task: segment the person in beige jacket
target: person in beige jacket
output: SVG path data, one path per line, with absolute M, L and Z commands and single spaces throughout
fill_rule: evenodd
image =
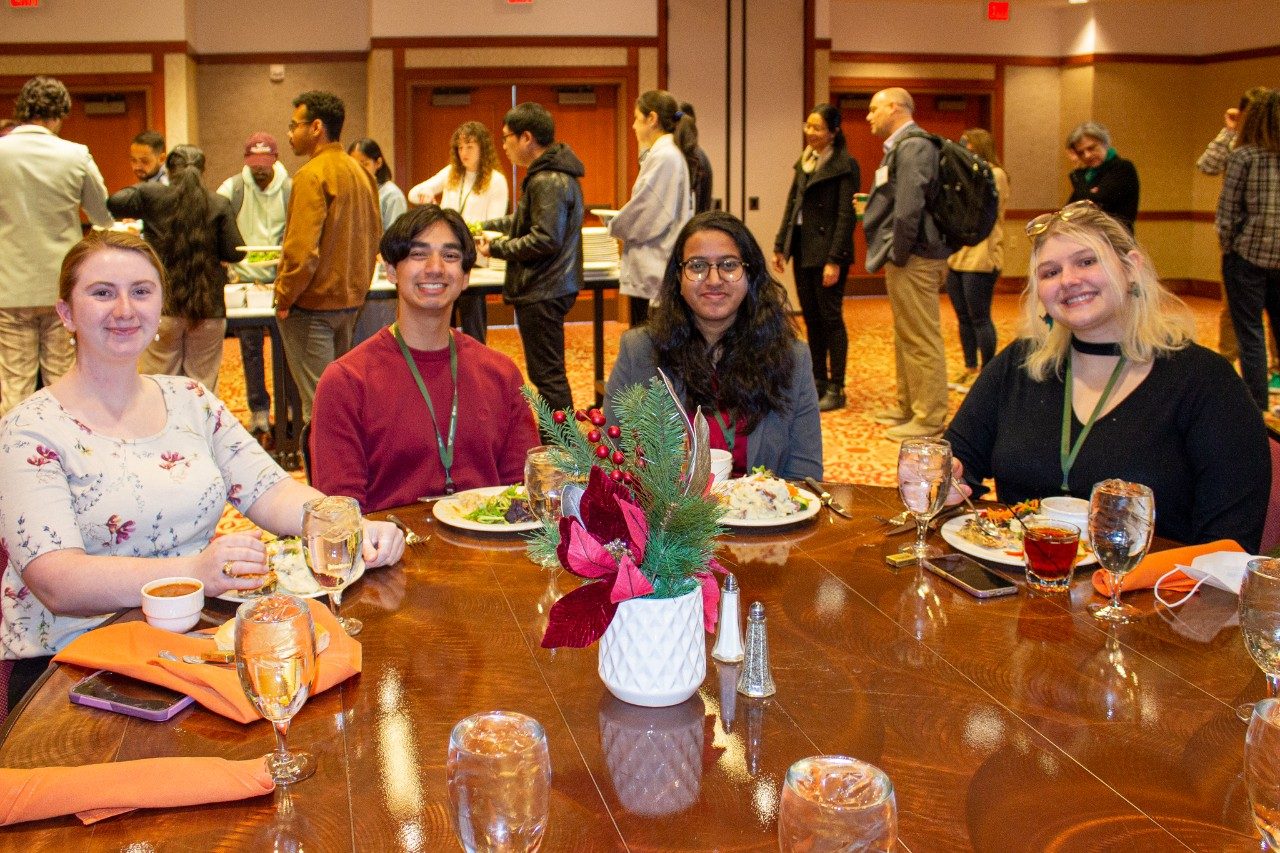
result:
M 990 363 L 996 352 L 996 332 L 991 317 L 991 305 L 994 288 L 1004 264 L 1003 223 L 1009 189 L 1009 178 L 997 160 L 992 135 L 984 129 L 975 128 L 964 131 L 960 140 L 969 150 L 989 163 L 995 178 L 999 197 L 997 221 L 987 239 L 974 246 L 965 247 L 949 257 L 946 288 L 957 316 L 965 368 L 949 384 L 954 390 L 965 391 L 971 385 L 980 369 Z
M 290 371 L 299 389 L 304 422 L 310 422 L 315 389 L 324 368 L 351 348 L 356 317 L 370 287 L 382 228 L 377 185 L 373 177 L 345 152 L 339 140 L 346 113 L 342 100 L 328 92 L 310 91 L 296 97 L 287 140 L 295 154 L 311 158 L 294 175 L 275 291 L 277 318 Z

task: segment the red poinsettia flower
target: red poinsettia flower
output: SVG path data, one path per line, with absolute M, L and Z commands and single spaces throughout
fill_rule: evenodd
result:
M 541 644 L 545 648 L 590 646 L 604 634 L 620 602 L 651 593 L 654 586 L 638 567 L 643 563 L 648 527 L 643 511 L 627 488 L 611 479 L 598 467 L 592 467 L 587 487 L 579 505 L 579 517 L 562 517 L 560 521 L 560 542 L 557 552 L 561 564 L 572 573 L 592 581 L 565 595 L 552 606 Z

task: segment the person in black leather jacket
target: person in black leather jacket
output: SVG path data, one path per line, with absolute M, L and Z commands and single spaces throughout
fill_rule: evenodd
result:
M 583 256 L 581 231 L 584 209 L 580 180 L 585 171 L 582 162 L 565 143 L 554 141 L 554 120 L 545 108 L 532 102 L 515 106 L 504 118 L 502 136 L 504 153 L 512 163 L 527 169 L 514 215 L 483 222 L 483 229 L 505 232 L 506 236 L 476 242 L 481 254 L 507 261 L 503 299 L 514 307 L 526 361 L 528 378 L 552 409 L 572 410 L 572 398 L 565 370 L 564 345 L 564 319 L 575 300 L 583 279 Z

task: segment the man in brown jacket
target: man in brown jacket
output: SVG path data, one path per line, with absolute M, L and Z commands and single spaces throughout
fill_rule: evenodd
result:
M 345 153 L 339 140 L 346 113 L 342 100 L 329 92 L 309 91 L 295 98 L 288 140 L 295 154 L 311 159 L 295 173 L 275 291 L 277 318 L 290 371 L 300 391 L 304 422 L 310 422 L 316 385 L 325 367 L 350 349 L 356 317 L 371 284 L 379 239 L 382 233 L 377 187 L 371 175 Z

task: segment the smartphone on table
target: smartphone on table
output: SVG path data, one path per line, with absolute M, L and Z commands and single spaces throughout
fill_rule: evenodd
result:
M 171 718 L 194 702 L 193 698 L 173 690 L 101 669 L 78 682 L 70 689 L 69 698 L 72 703 L 111 711 L 152 721 L 164 721 Z
M 964 554 L 946 554 L 939 557 L 926 559 L 922 562 L 926 568 L 961 588 L 972 596 L 982 599 L 1011 595 L 1017 593 L 1017 586 L 1011 581 L 1001 576 Z

